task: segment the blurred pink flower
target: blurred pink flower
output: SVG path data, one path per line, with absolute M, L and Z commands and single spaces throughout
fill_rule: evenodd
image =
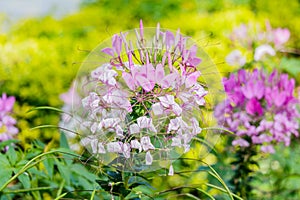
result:
M 294 98 L 295 80 L 290 78 L 285 74 L 279 74 L 276 70 L 269 75 L 260 70 L 255 69 L 251 73 L 244 70 L 239 70 L 237 74 L 231 74 L 229 78 L 224 78 L 224 85 L 228 98 L 217 106 L 215 110 L 215 116 L 221 125 L 236 133 L 236 138 L 233 142 L 233 145 L 242 146 L 249 146 L 251 143 L 260 146 L 262 151 L 271 153 L 275 152 L 272 145 L 282 142 L 287 146 L 290 144 L 291 136 L 293 135 L 298 137 L 299 122 L 298 121 L 300 114 L 296 108 L 299 102 L 295 96 Z
M 0 99 L 0 142 L 8 140 L 13 138 L 19 131 L 15 126 L 17 122 L 16 121 L 13 117 L 10 116 L 11 112 L 12 112 L 13 106 L 15 102 L 15 97 L 12 96 L 8 97 L 7 96 L 5 93 L 3 93 L 1 98 Z
M 276 47 L 280 47 L 281 46 L 288 41 L 290 36 L 290 32 L 289 29 L 285 28 L 278 28 L 274 30 L 273 31 L 274 43 Z
M 239 50 L 234 50 L 228 54 L 226 58 L 226 61 L 229 65 L 234 66 L 242 66 L 246 63 L 246 59 Z

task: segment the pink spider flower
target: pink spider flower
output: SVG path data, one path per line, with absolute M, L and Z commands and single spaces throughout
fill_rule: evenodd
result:
M 253 72 L 248 72 L 244 70 L 239 70 L 237 74 L 231 74 L 229 78 L 224 78 L 224 85 L 226 93 L 229 97 L 223 103 L 219 104 L 215 110 L 215 115 L 221 125 L 222 124 L 231 131 L 235 132 L 237 137 L 233 140 L 232 144 L 235 146 L 247 147 L 251 144 L 260 146 L 261 151 L 265 152 L 274 153 L 275 151 L 273 145 L 282 142 L 287 146 L 289 145 L 292 135 L 298 137 L 299 122 L 298 120 L 300 115 L 296 107 L 299 103 L 298 99 L 294 97 L 295 81 L 294 79 L 289 79 L 288 75 L 284 74 L 279 74 L 276 70 L 268 76 L 264 71 L 255 69 Z
M 0 142 L 5 141 L 11 139 L 19 132 L 17 128 L 15 127 L 16 123 L 17 123 L 15 119 L 10 115 L 12 111 L 14 103 L 15 103 L 15 97 L 12 96 L 8 97 L 7 96 L 5 93 L 3 93 L 1 98 L 0 99 Z
M 186 152 L 189 150 L 192 139 L 202 131 L 196 118 L 189 115 L 205 104 L 205 97 L 208 93 L 198 80 L 201 74 L 197 67 L 201 63 L 201 59 L 197 57 L 197 46 L 186 47 L 188 38 L 181 35 L 179 31 L 175 35 L 169 31 L 162 32 L 158 24 L 154 37 L 150 40 L 145 37 L 145 29 L 140 21 L 140 29 L 135 31 L 136 41 L 127 40 L 127 34 L 114 35 L 112 39 L 112 47 L 103 48 L 101 52 L 110 57 L 110 60 L 93 70 L 87 78 L 87 82 L 84 86 L 85 96 L 82 100 L 83 113 L 85 120 L 82 125 L 86 130 L 81 140 L 81 144 L 91 150 L 94 155 L 103 159 L 114 158 L 121 158 L 125 163 L 137 159 L 143 158 L 139 163 L 144 167 L 151 166 L 176 147 Z M 133 49 L 133 44 L 137 45 L 137 49 Z M 173 174 L 172 167 L 169 172 Z M 146 43 L 153 40 L 151 44 Z

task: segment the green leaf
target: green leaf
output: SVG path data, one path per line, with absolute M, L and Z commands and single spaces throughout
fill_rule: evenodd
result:
M 48 174 L 51 179 L 53 178 L 54 165 L 54 161 L 53 158 L 52 158 L 48 156 L 47 157 L 44 161 L 43 159 L 43 164 L 45 167 Z
M 57 159 L 55 159 L 55 162 L 58 168 L 58 170 L 63 179 L 65 180 L 68 185 L 70 185 L 71 171 L 68 166 L 67 166 L 62 163 Z
M 7 181 L 11 178 L 13 171 L 13 169 L 6 168 L 2 168 L 0 171 L 0 186 L 1 186 Z
M 299 83 L 300 79 L 300 61 L 299 59 L 291 58 L 287 58 L 286 57 L 282 58 L 282 59 L 279 67 L 284 70 L 295 78 L 296 78 Z
M 64 132 L 61 131 L 60 134 L 60 146 L 61 148 L 70 149 L 67 139 Z
M 10 140 L 8 140 L 0 142 L 0 149 L 1 151 L 4 147 L 9 146 L 13 143 L 18 143 L 19 141 L 20 140 L 12 139 Z
M 16 151 L 15 150 L 11 145 L 6 153 L 11 164 L 13 166 L 16 164 L 17 160 L 18 160 Z
M 53 107 L 47 106 L 39 106 L 41 107 L 36 107 L 29 110 L 28 112 L 30 112 L 38 110 L 50 110 L 62 113 L 69 114 L 71 116 L 73 115 L 69 113 L 64 111 L 61 109 Z
M 22 173 L 22 174 L 18 176 L 18 180 L 22 183 L 23 187 L 26 189 L 30 188 L 31 186 L 29 175 L 27 172 L 26 172 Z
M 67 151 L 71 151 L 71 150 L 68 143 L 67 139 L 64 132 L 62 131 L 60 131 L 60 148 L 67 150 Z M 73 156 L 67 154 L 62 156 L 65 158 L 65 161 L 67 165 L 71 165 L 73 161 Z
M 43 171 L 41 170 L 39 170 L 35 167 L 28 169 L 28 171 L 32 176 L 40 178 L 48 178 L 47 174 Z
M 5 155 L 1 154 L 0 155 L 0 167 L 1 169 L 6 168 L 11 166 L 9 161 Z
M 80 186 L 84 189 L 87 190 L 91 190 L 93 187 L 93 183 L 89 182 L 88 180 L 81 176 L 78 176 L 77 178 L 78 182 L 78 186 Z
M 72 167 L 72 171 L 77 174 L 92 182 L 96 182 L 95 181 L 98 177 L 94 174 L 88 171 L 83 165 L 79 164 L 75 163 L 77 164 L 73 164 Z

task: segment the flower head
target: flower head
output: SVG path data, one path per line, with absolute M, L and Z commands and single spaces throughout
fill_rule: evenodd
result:
M 265 58 L 275 57 L 277 51 L 282 49 L 287 41 L 289 40 L 290 35 L 290 31 L 286 28 L 280 28 L 272 29 L 271 25 L 267 21 L 266 26 L 266 30 L 259 30 L 253 31 L 258 27 L 253 27 L 251 24 L 247 25 L 243 24 L 233 30 L 230 36 L 231 41 L 233 46 L 240 48 L 232 51 L 227 55 L 226 60 L 227 64 L 232 66 L 247 67 L 254 62 L 263 62 Z M 242 51 L 246 54 L 251 56 L 247 56 L 247 60 L 242 54 L 240 50 L 241 46 L 243 48 Z
M 15 103 L 15 97 L 12 96 L 8 97 L 7 96 L 5 93 L 3 93 L 1 98 L 0 99 L 0 142 L 5 141 L 11 139 L 19 132 L 17 128 L 15 127 L 16 123 L 16 120 L 11 116 L 10 115 L 12 111 L 14 103 Z
M 298 119 L 300 115 L 295 106 L 300 102 L 293 96 L 294 92 L 295 83 L 294 79 L 289 79 L 286 74 L 280 74 L 275 70 L 272 74 L 268 75 L 261 70 L 256 69 L 252 72 L 248 72 L 244 70 L 239 70 L 238 74 L 231 74 L 229 78 L 225 78 L 224 81 L 225 90 L 229 98 L 224 102 L 218 105 L 215 111 L 215 115 L 219 122 L 224 124 L 225 127 L 237 134 L 232 144 L 236 146 L 242 146 L 246 147 L 252 144 L 258 145 L 261 147 L 261 151 L 265 152 L 274 153 L 273 145 L 280 142 L 284 142 L 288 147 L 292 135 L 298 136 L 298 132 L 299 126 Z
M 129 40 L 130 33 L 121 33 L 112 37 L 112 47 L 106 47 L 101 50 L 103 57 L 108 58 L 105 63 L 95 67 L 88 76 L 86 84 L 81 87 L 85 96 L 82 100 L 83 111 L 82 116 L 85 121 L 81 124 L 87 129 L 83 134 L 81 143 L 98 157 L 106 163 L 123 161 L 122 166 L 135 170 L 145 169 L 162 160 L 170 159 L 172 152 L 176 149 L 185 152 L 189 150 L 191 139 L 201 132 L 197 116 L 193 116 L 205 103 L 206 89 L 197 81 L 201 74 L 197 67 L 201 63 L 201 59 L 197 56 L 197 45 L 187 47 L 188 38 L 181 35 L 179 31 L 175 34 L 169 31 L 162 31 L 158 25 L 153 38 L 148 39 L 141 21 L 139 31 L 135 30 L 136 41 Z M 132 48 L 135 43 L 137 48 Z

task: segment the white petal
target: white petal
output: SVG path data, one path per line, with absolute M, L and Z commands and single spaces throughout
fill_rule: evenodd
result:
M 176 130 L 175 131 L 179 129 L 180 127 L 181 122 L 180 124 L 180 118 L 178 117 L 174 118 L 176 119 L 171 119 L 169 124 L 168 127 L 168 133 L 172 131 L 172 130 Z
M 97 153 L 98 141 L 97 139 L 93 139 L 92 141 L 91 139 L 91 143 L 92 153 L 95 154 Z
M 150 123 L 150 119 L 145 116 L 141 116 L 143 117 L 139 117 L 137 120 L 138 126 L 141 128 L 148 128 Z
M 105 149 L 102 143 L 98 143 L 98 153 L 101 153 L 102 154 L 106 153 Z
M 122 139 L 123 137 L 124 139 L 123 130 L 120 125 L 117 125 L 116 128 L 116 133 L 118 137 Z
M 152 105 L 152 110 L 154 114 L 155 115 L 159 115 L 163 114 L 163 106 L 162 108 L 161 103 L 156 103 Z
M 182 108 L 176 103 L 175 102 L 172 106 L 172 109 L 174 113 L 178 116 L 182 113 Z
M 140 131 L 138 124 L 133 124 L 129 126 L 130 134 L 133 134 L 141 132 Z
M 146 165 L 151 165 L 153 161 L 153 158 L 149 151 L 146 153 Z
M 111 142 L 107 144 L 107 151 L 109 152 L 122 153 L 122 148 L 119 142 Z
M 87 145 L 90 144 L 91 140 L 91 138 L 87 137 L 86 137 L 82 139 L 81 139 L 80 143 L 85 147 L 89 146 Z
M 141 138 L 141 145 L 144 151 L 146 151 L 150 149 L 152 149 L 152 150 L 156 148 L 152 145 L 150 138 L 148 137 L 150 136 L 145 136 Z
M 172 143 L 171 146 L 176 146 L 181 147 L 182 143 L 181 145 L 181 139 L 177 137 L 173 137 L 172 139 Z
M 270 54 L 268 55 L 274 56 L 276 54 L 275 50 L 269 45 L 265 44 L 263 45 L 262 45 L 258 47 L 255 49 L 254 60 L 257 61 L 262 59 L 262 57 L 266 54 Z
M 172 163 L 169 168 L 169 173 L 168 174 L 169 176 L 173 176 L 174 175 L 174 171 Z
M 123 154 L 125 158 L 130 158 L 130 152 L 131 148 L 130 150 L 130 144 L 128 143 L 124 143 L 123 146 Z
M 139 144 L 138 140 L 132 140 L 131 143 L 131 148 L 138 149 L 139 149 L 139 153 L 140 152 L 142 151 L 142 147 L 140 143 Z

